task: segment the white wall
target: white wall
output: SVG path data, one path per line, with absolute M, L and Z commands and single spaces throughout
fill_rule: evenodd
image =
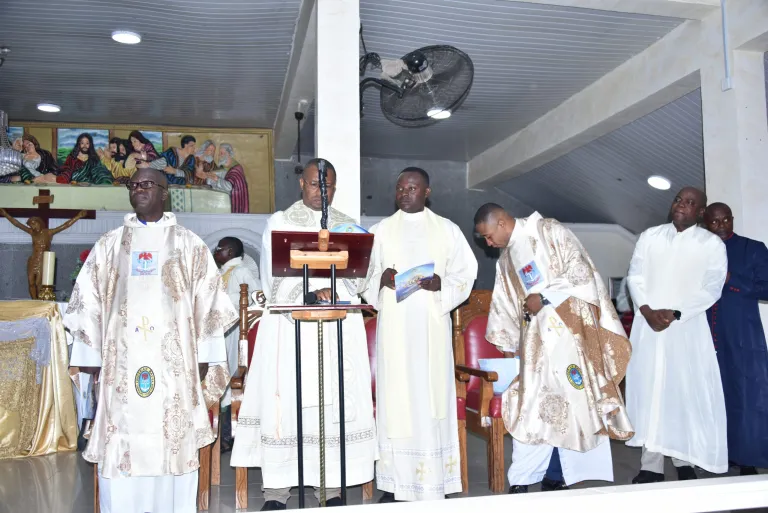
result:
M 630 260 L 637 240 L 637 236 L 617 225 L 609 224 L 565 224 L 578 238 L 590 256 L 607 287 L 609 277 L 621 278 L 627 275 Z

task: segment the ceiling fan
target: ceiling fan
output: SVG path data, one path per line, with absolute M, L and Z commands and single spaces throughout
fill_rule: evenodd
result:
M 360 77 L 365 76 L 367 69 L 381 69 L 381 77 L 365 77 L 360 83 L 360 109 L 362 118 L 364 109 L 363 95 L 366 88 L 375 84 L 380 87 L 380 104 L 382 112 L 389 121 L 402 127 L 422 127 L 431 125 L 449 117 L 462 105 L 469 93 L 473 82 L 474 68 L 472 61 L 466 53 L 452 46 L 444 45 L 427 46 L 413 51 L 398 59 L 393 60 L 381 59 L 378 54 L 366 50 L 362 25 L 359 31 L 364 53 L 360 60 Z

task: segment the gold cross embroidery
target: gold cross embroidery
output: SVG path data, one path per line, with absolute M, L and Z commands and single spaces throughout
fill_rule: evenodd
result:
M 562 330 L 566 329 L 565 328 L 562 323 L 560 323 L 553 317 L 549 317 L 549 322 L 550 328 L 555 330 L 558 336 L 562 336 Z
M 451 456 L 450 460 L 448 462 L 445 466 L 447 471 L 449 474 L 453 474 L 454 470 L 457 465 L 458 461 L 457 463 L 455 456 Z
M 149 324 L 149 320 L 146 316 L 142 316 L 142 324 L 139 326 L 137 326 L 137 330 L 141 330 L 143 333 L 144 339 L 146 342 L 147 338 L 147 332 L 153 331 L 155 329 Z
M 420 482 L 423 482 L 425 477 L 428 472 L 428 470 L 425 466 L 424 462 L 420 462 L 416 470 L 416 473 Z

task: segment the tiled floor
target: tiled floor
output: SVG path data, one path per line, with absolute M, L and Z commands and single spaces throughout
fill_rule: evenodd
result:
M 82 460 L 80 453 L 63 453 L 45 457 L 0 461 L 0 513 L 12 512 L 35 513 L 92 513 L 93 489 L 92 467 Z M 470 496 L 488 495 L 486 468 L 485 445 L 480 439 L 470 435 L 468 439 Z M 229 453 L 222 457 L 222 486 L 213 487 L 210 508 L 211 513 L 234 513 L 234 471 L 229 465 Z M 627 484 L 635 476 L 639 468 L 640 451 L 618 443 L 612 443 L 615 484 Z M 249 502 L 248 511 L 258 511 L 264 502 L 260 486 L 261 476 L 259 469 L 249 471 Z M 348 490 L 348 502 L 352 504 L 362 504 L 361 487 L 353 487 Z M 310 488 L 306 494 L 306 507 L 318 506 Z M 671 480 L 676 478 L 675 471 L 667 458 L 666 475 Z M 506 445 L 506 455 L 507 465 L 511 460 L 511 440 L 507 436 Z M 605 486 L 611 483 L 595 482 L 585 482 L 575 487 Z M 289 508 L 298 508 L 298 500 L 294 495 L 289 502 Z M 699 478 L 715 477 L 698 469 Z M 538 492 L 538 486 L 533 486 L 531 492 Z M 379 492 L 373 500 L 378 500 Z

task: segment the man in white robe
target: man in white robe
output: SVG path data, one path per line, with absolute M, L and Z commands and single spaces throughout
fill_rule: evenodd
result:
M 399 176 L 396 188 L 397 213 L 374 226 L 375 240 L 365 298 L 378 309 L 377 338 L 377 426 L 380 458 L 376 470 L 377 487 L 385 492 L 380 502 L 409 501 L 443 499 L 446 495 L 462 492 L 450 312 L 468 298 L 477 275 L 477 261 L 459 227 L 424 207 L 430 193 L 428 173 L 418 168 L 406 168 Z M 418 290 L 401 302 L 397 302 L 394 287 L 395 274 L 429 262 L 434 264 L 434 277 L 420 282 Z
M 727 255 L 725 246 L 720 238 L 697 225 L 706 208 L 706 196 L 701 190 L 685 188 L 675 197 L 670 212 L 671 223 L 648 229 L 639 238 L 630 265 L 628 285 L 636 313 L 631 331 L 631 341 L 636 351 L 627 371 L 626 387 L 628 412 L 636 428 L 636 434 L 626 445 L 643 447 L 640 472 L 632 483 L 645 483 L 664 481 L 664 456 L 670 456 L 681 480 L 696 479 L 693 464 L 713 473 L 725 473 L 728 469 L 726 418 L 724 397 L 718 364 L 706 312 L 720 297 L 727 272 Z
M 631 348 L 602 279 L 584 248 L 569 230 L 553 219 L 544 219 L 536 212 L 527 218 L 513 218 L 498 205 L 491 203 L 481 206 L 475 216 L 475 230 L 489 245 L 503 250 L 498 262 L 486 337 L 509 357 L 520 356 L 520 372 L 503 396 L 502 413 L 506 428 L 513 437 L 512 463 L 508 472 L 511 493 L 526 493 L 529 485 L 542 481 L 542 490 L 562 488 L 544 478 L 555 447 L 561 460 L 565 486 L 587 480 L 614 481 L 609 438 L 628 440 L 632 435 L 632 427 L 627 416 L 619 388 L 631 354 Z
M 250 307 L 254 302 L 253 293 L 261 290 L 258 268 L 255 262 L 245 253 L 242 241 L 235 237 L 225 237 L 220 240 L 213 252 L 213 256 L 222 278 L 223 285 L 235 309 L 239 311 L 240 295 L 240 284 L 247 284 L 249 293 L 248 298 Z M 228 368 L 230 376 L 234 376 L 238 368 L 239 334 L 239 324 L 236 324 L 226 332 L 225 337 L 227 349 Z M 231 405 L 231 390 L 228 386 L 221 402 L 222 414 L 222 452 L 227 452 L 232 447 L 231 416 L 225 410 Z
M 105 234 L 95 245 L 77 279 L 64 320 L 74 339 L 70 365 L 99 369 L 101 384 L 92 433 L 83 458 L 98 465 L 101 512 L 106 513 L 192 513 L 197 511 L 198 449 L 215 441 L 207 409 L 221 397 L 229 380 L 223 331 L 237 321 L 237 315 L 225 293 L 211 253 L 199 237 L 177 224 L 174 214 L 162 212 L 167 193 L 165 174 L 147 167 L 136 172 L 128 183 L 134 214 L 125 215 L 124 225 Z
M 283 510 L 290 496 L 290 488 L 298 485 L 295 358 L 295 326 L 289 312 L 277 313 L 265 311 L 261 319 L 236 430 L 231 465 L 238 467 L 261 467 L 265 504 L 262 510 Z M 343 322 L 346 450 L 346 483 L 350 486 L 372 481 L 377 452 L 366 335 L 361 312 L 350 312 Z M 260 268 L 263 291 L 270 304 L 302 304 L 302 278 L 273 277 L 271 254 L 272 231 L 319 232 L 322 206 L 319 182 L 318 159 L 313 159 L 306 166 L 300 180 L 302 199 L 285 211 L 278 211 L 269 218 L 263 237 Z M 301 322 L 304 484 L 316 487 L 315 494 L 319 499 L 320 471 L 319 447 L 318 332 L 317 322 Z M 340 461 L 337 334 L 335 322 L 324 323 L 324 367 L 326 496 L 327 506 L 340 506 Z M 338 279 L 336 292 L 340 300 L 360 304 L 356 293 L 362 284 L 355 280 Z M 330 279 L 310 278 L 309 287 L 322 300 L 330 300 Z M 329 206 L 328 229 L 355 221 Z M 330 206 L 335 191 L 336 173 L 332 165 L 326 161 L 328 202 Z

